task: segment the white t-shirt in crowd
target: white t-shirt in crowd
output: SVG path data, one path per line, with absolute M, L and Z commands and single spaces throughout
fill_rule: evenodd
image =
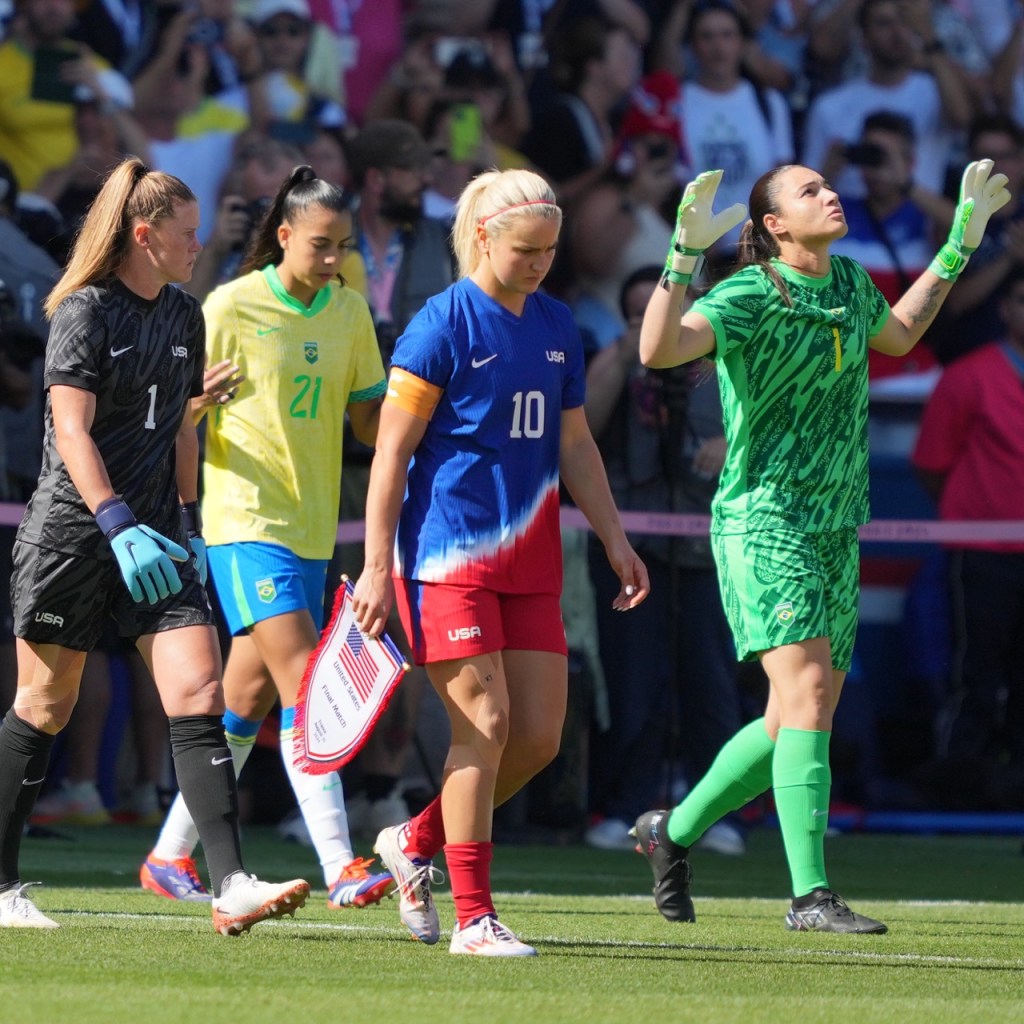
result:
M 711 91 L 694 82 L 684 82 L 682 89 L 682 117 L 687 151 L 696 173 L 720 168 L 724 173 L 716 196 L 715 209 L 724 209 L 736 202 L 747 203 L 752 186 L 763 173 L 780 164 L 792 162 L 794 155 L 791 120 L 786 102 L 780 93 L 769 88 L 761 91 L 769 117 L 765 114 L 754 87 L 749 81 L 743 80 L 728 92 Z M 724 244 L 736 244 L 740 230 L 739 226 L 721 239 Z

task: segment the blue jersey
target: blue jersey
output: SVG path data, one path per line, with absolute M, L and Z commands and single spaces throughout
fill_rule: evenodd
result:
M 540 293 L 527 296 L 522 316 L 513 314 L 465 278 L 427 302 L 396 343 L 391 373 L 406 371 L 442 391 L 411 465 L 397 534 L 396 576 L 417 580 L 484 587 L 506 593 L 561 592 L 561 567 L 558 491 L 561 411 L 584 404 L 585 380 L 582 343 L 568 307 Z

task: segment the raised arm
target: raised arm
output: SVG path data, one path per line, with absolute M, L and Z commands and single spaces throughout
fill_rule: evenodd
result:
M 992 173 L 993 161 L 979 160 L 968 165 L 962 176 L 958 203 L 949 237 L 929 266 L 911 286 L 893 308 L 892 313 L 880 333 L 871 339 L 869 346 L 888 355 L 901 356 L 910 351 L 931 324 L 971 255 L 979 247 L 990 216 L 1010 200 L 1006 175 Z
M 712 205 L 723 171 L 704 172 L 687 185 L 679 205 L 676 224 L 661 284 L 652 296 L 646 309 L 640 335 L 640 358 L 645 365 L 655 368 L 666 368 L 707 355 L 715 346 L 714 333 L 708 320 L 697 312 L 682 313 L 684 296 L 699 258 L 707 249 L 746 217 L 746 207 L 740 202 L 717 214 L 713 214 Z

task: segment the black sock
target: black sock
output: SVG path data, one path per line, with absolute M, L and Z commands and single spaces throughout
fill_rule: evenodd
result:
M 0 734 L 0 888 L 8 888 L 19 880 L 19 856 L 22 834 L 45 778 L 55 736 L 42 732 L 17 716 L 12 708 L 6 714 Z
M 397 776 L 391 775 L 364 773 L 362 780 L 363 789 L 368 800 L 372 802 L 388 798 L 396 789 L 398 782 Z
M 231 754 L 227 745 L 221 717 L 212 715 L 177 716 L 169 718 L 171 747 L 179 789 L 199 834 L 203 847 L 214 895 L 219 897 L 224 879 L 234 872 L 243 870 L 239 841 L 237 788 Z

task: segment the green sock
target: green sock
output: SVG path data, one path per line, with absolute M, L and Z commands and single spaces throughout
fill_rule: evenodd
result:
M 738 809 L 767 790 L 771 784 L 774 744 L 765 730 L 763 717 L 747 724 L 725 744 L 704 776 L 673 811 L 668 821 L 668 833 L 673 842 L 689 847 L 713 824 L 726 814 Z
M 789 729 L 780 729 L 776 745 L 773 766 L 773 786 L 776 806 L 795 897 L 804 895 L 817 888 L 829 888 L 824 863 L 824 836 L 827 826 L 831 784 L 829 761 L 830 732 Z

